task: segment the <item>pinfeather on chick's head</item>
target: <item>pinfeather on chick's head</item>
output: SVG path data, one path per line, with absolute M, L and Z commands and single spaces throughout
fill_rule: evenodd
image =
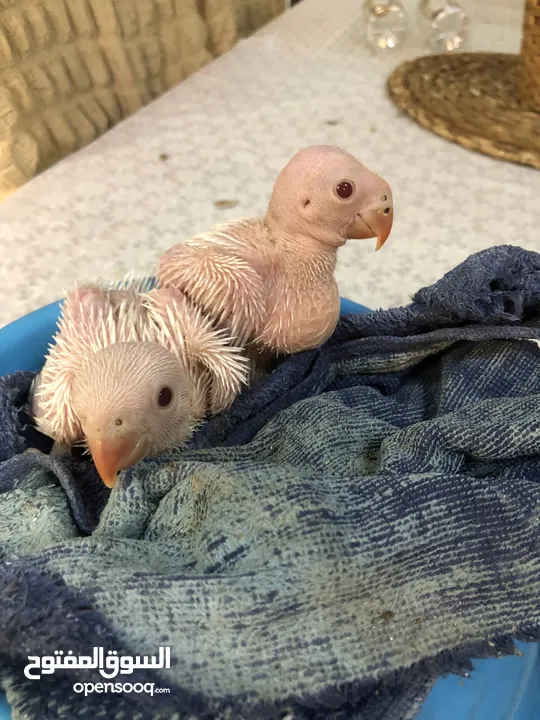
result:
M 91 356 L 74 379 L 72 387 L 72 406 L 81 426 L 98 472 L 107 486 L 113 487 L 118 471 L 131 466 L 147 455 L 154 455 L 172 446 L 182 445 L 192 434 L 195 422 L 192 415 L 189 379 L 184 367 L 170 351 L 156 343 L 146 342 L 126 342 L 109 345 Z
M 378 238 L 376 249 L 381 248 L 391 232 L 393 220 L 393 201 L 391 189 L 387 182 L 359 162 L 354 156 L 334 146 L 319 145 L 306 148 L 297 153 L 283 169 L 276 180 L 266 215 L 267 224 L 277 237 L 309 236 L 326 245 L 334 248 L 344 244 L 348 238 Z

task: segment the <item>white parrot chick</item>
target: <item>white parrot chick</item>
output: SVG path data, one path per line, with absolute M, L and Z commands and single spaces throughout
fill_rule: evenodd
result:
M 30 409 L 39 430 L 64 446 L 87 445 L 100 476 L 107 487 L 113 487 L 119 471 L 130 467 L 145 457 L 185 444 L 205 416 L 225 410 L 245 385 L 248 373 L 248 360 L 231 343 L 227 331 L 215 329 L 212 322 L 191 304 L 181 292 L 169 289 L 140 293 L 133 290 L 104 290 L 97 287 L 88 287 L 74 291 L 65 300 L 55 336 L 49 350 L 43 369 L 34 382 L 31 394 Z
M 393 196 L 388 183 L 342 149 L 332 146 L 312 146 L 297 152 L 278 175 L 264 217 L 232 222 L 176 245 L 165 252 L 160 260 L 158 279 L 161 286 L 175 288 L 183 292 L 199 307 L 230 330 L 237 345 L 248 346 L 251 356 L 256 359 L 258 351 L 265 357 L 294 353 L 321 346 L 334 331 L 339 318 L 340 298 L 334 274 L 338 251 L 348 240 L 378 237 L 376 249 L 380 249 L 389 237 L 393 224 Z

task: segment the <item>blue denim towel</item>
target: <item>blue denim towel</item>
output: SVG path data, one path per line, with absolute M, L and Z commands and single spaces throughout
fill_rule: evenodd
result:
M 40 454 L 18 454 L 37 439 L 25 426 L 21 408 L 31 377 L 23 373 L 0 380 L 0 595 L 0 681 L 20 718 L 118 718 L 344 719 L 397 720 L 413 717 L 437 674 L 471 670 L 471 658 L 513 653 L 512 638 L 539 640 L 540 551 L 540 349 L 528 338 L 540 338 L 540 255 L 504 245 L 474 255 L 431 287 L 419 291 L 408 307 L 344 318 L 325 347 L 285 360 L 263 384 L 240 397 L 229 412 L 206 423 L 185 451 L 145 461 L 126 473 L 109 497 L 90 466 L 75 458 L 63 461 Z M 50 654 L 54 649 L 89 655 L 98 646 L 132 655 L 155 654 L 161 645 L 171 647 L 171 670 L 139 670 L 118 679 L 170 688 L 167 694 L 76 694 L 73 683 L 104 681 L 96 670 L 65 670 L 31 682 L 22 674 L 28 655 Z

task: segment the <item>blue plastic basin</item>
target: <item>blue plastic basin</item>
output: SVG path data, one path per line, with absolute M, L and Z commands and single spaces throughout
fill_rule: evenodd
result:
M 540 720 L 540 674 L 539 643 L 517 643 L 524 656 L 475 661 L 475 670 L 468 680 L 452 676 L 438 680 L 416 720 Z M 0 329 L 0 376 L 19 370 L 37 371 L 41 368 L 50 340 L 55 332 L 60 306 L 58 302 L 42 308 Z M 341 313 L 368 312 L 367 308 L 342 298 Z M 10 720 L 11 714 L 4 697 L 0 695 L 0 720 Z

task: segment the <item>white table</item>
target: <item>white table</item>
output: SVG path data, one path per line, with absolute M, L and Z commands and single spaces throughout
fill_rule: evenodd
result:
M 304 0 L 253 38 L 240 42 L 233 51 L 199 72 L 80 152 L 35 179 L 0 206 L 0 326 L 62 295 L 73 283 L 115 278 L 130 270 L 151 272 L 161 252 L 172 244 L 219 221 L 263 213 L 276 174 L 299 148 L 319 142 L 343 146 L 392 183 L 395 201 L 395 223 L 391 238 L 381 253 L 373 253 L 373 241 L 351 242 L 340 254 L 338 278 L 342 295 L 376 308 L 405 303 L 416 289 L 433 281 L 471 253 L 495 244 L 512 243 L 540 251 L 539 224 L 540 172 L 474 154 L 426 132 L 398 113 L 385 95 L 384 84 L 389 71 L 400 60 L 426 51 L 414 43 L 398 57 L 373 57 L 363 43 L 361 0 Z M 476 6 L 471 48 L 517 52 L 520 46 L 522 0 L 492 0 Z M 236 207 L 219 211 L 213 202 L 222 199 L 238 200 Z

